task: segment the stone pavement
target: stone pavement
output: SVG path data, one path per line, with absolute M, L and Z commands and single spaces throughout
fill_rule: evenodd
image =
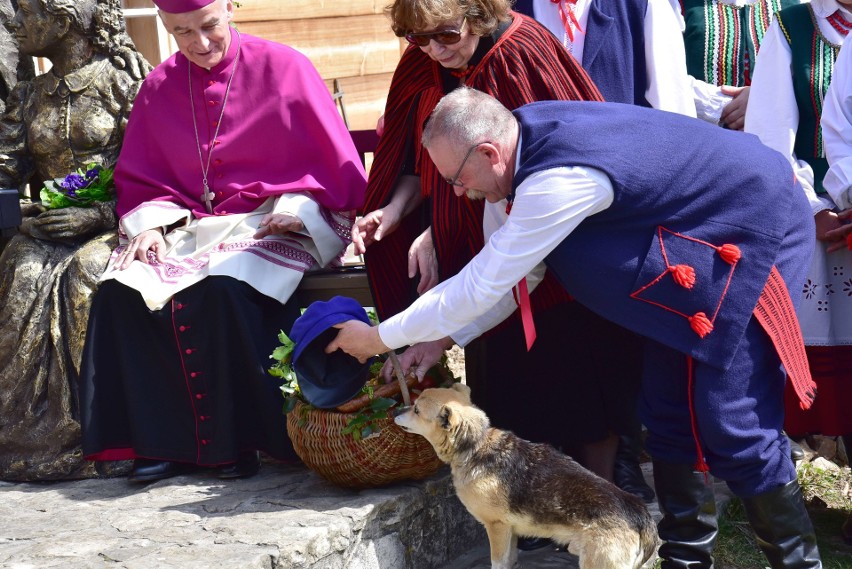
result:
M 12 569 L 39 568 L 148 568 L 345 569 L 486 569 L 490 567 L 486 535 L 455 497 L 447 468 L 426 481 L 403 483 L 376 490 L 354 491 L 335 487 L 304 467 L 266 463 L 258 475 L 248 480 L 221 481 L 200 472 L 146 485 L 132 485 L 122 478 L 44 483 L 0 483 L 0 567 Z M 577 568 L 576 558 L 566 553 L 547 549 L 520 553 L 520 566 L 531 569 Z M 660 517 L 655 504 L 650 505 L 655 518 Z

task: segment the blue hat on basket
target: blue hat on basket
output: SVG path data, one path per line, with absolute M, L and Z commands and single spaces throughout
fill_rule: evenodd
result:
M 334 408 L 355 397 L 369 378 L 369 369 L 372 359 L 363 364 L 340 349 L 328 355 L 324 350 L 337 334 L 336 324 L 355 319 L 369 324 L 370 320 L 364 308 L 352 298 L 337 296 L 328 301 L 313 302 L 294 323 L 289 337 L 295 344 L 293 355 L 293 366 L 302 394 L 309 403 L 318 408 Z

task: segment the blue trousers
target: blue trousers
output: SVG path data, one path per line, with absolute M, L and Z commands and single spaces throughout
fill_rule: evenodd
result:
M 781 486 L 796 478 L 795 466 L 790 457 L 788 439 L 783 435 L 785 374 L 771 339 L 752 316 L 740 345 L 731 347 L 737 351 L 730 367 L 725 370 L 693 361 L 693 410 L 698 439 L 712 475 L 727 482 L 731 490 L 740 497 L 752 497 Z M 647 338 L 639 412 L 649 432 L 646 448 L 653 457 L 664 461 L 693 464 L 698 460 L 688 397 L 689 379 L 686 355 Z M 793 289 L 792 300 L 796 305 L 801 296 L 795 291 L 804 278 L 810 262 L 808 255 L 813 251 L 814 225 L 805 221 L 792 220 L 775 263 L 789 289 Z
M 752 319 L 732 364 L 726 371 L 693 361 L 693 410 L 698 438 L 711 474 L 727 482 L 733 493 L 741 497 L 752 497 L 788 483 L 796 477 L 795 467 L 790 457 L 788 440 L 782 433 L 784 414 L 783 396 L 786 378 L 771 340 L 756 320 Z M 641 418 L 648 429 L 647 450 L 654 458 L 669 462 L 693 464 L 698 459 L 690 412 L 687 355 L 648 339 L 646 346 L 642 391 L 639 403 Z

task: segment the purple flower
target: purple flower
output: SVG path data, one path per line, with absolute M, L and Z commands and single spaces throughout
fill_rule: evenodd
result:
M 66 176 L 64 180 L 59 185 L 64 189 L 71 195 L 71 192 L 76 192 L 76 190 L 83 188 L 87 185 L 87 181 L 83 177 L 75 173 L 73 173 Z
M 98 178 L 99 176 L 100 169 L 99 167 L 95 167 L 90 169 L 86 171 L 85 177 L 87 181 L 90 181 Z

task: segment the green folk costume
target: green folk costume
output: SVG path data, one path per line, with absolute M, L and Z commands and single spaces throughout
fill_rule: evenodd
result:
M 812 167 L 814 174 L 814 190 L 818 193 L 826 193 L 822 183 L 828 168 L 820 123 L 824 97 L 829 85 L 834 65 L 840 46 L 830 42 L 822 35 L 816 23 L 813 8 L 808 4 L 800 4 L 783 10 L 777 14 L 779 25 L 791 48 L 792 56 L 792 71 L 794 90 L 799 113 L 799 122 L 794 147 L 794 151 L 797 158 L 806 162 Z
M 746 6 L 738 6 L 715 0 L 680 0 L 685 23 L 684 38 L 688 73 L 695 78 L 717 86 L 725 85 L 738 86 L 750 85 L 753 65 L 761 42 L 774 14 L 785 7 L 799 4 L 799 0 L 759 0 Z

